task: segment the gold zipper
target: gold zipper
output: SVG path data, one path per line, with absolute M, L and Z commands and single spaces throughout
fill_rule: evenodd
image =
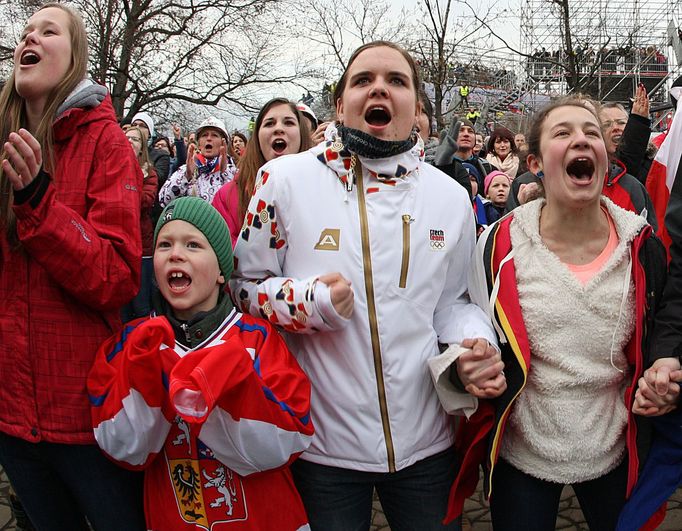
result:
M 412 220 L 411 216 L 405 213 L 402 217 L 402 235 L 403 249 L 401 267 L 401 271 L 399 283 L 399 288 L 405 288 L 406 286 L 409 265 L 410 249 L 410 224 Z
M 354 154 L 351 161 L 351 168 L 355 175 L 357 188 L 363 259 L 364 277 L 372 348 L 379 403 L 383 430 L 386 444 L 389 472 L 396 472 L 395 453 L 391 433 L 383 372 L 383 367 L 379 337 L 374 293 L 372 267 L 369 237 L 369 232 L 362 170 L 356 167 L 357 159 Z

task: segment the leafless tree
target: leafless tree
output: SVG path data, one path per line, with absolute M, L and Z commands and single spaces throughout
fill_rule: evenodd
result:
M 481 30 L 491 15 L 491 8 L 486 9 L 484 13 L 476 13 L 476 16 L 468 16 L 464 6 L 469 4 L 462 0 L 420 0 L 418 7 L 422 13 L 421 20 L 414 33 L 416 37 L 411 40 L 409 48 L 420 64 L 425 79 L 433 84 L 435 95 L 434 107 L 436 121 L 439 128 L 443 127 L 443 103 L 445 95 L 456 86 L 458 81 L 454 73 L 453 64 L 458 63 L 464 68 L 468 67 L 472 57 L 471 53 L 464 54 L 459 48 L 465 45 L 471 50 L 480 49 L 480 54 L 475 58 L 479 60 L 489 46 L 484 42 Z
M 295 58 L 283 58 L 284 37 L 278 31 L 277 10 L 283 8 L 284 0 L 73 0 L 72 4 L 82 15 L 88 28 L 91 54 L 91 74 L 109 87 L 116 114 L 124 120 L 140 110 L 161 110 L 171 102 L 202 105 L 235 104 L 252 112 L 261 103 L 257 96 L 264 86 L 274 87 L 286 83 L 294 83 L 307 73 L 295 70 Z M 16 1 L 26 4 L 34 0 L 0 0 L 0 17 Z
M 317 96 L 313 109 L 324 117 L 333 114 L 334 105 L 331 99 L 331 90 L 344 69 L 353 50 L 363 44 L 378 40 L 384 40 L 406 45 L 408 32 L 407 13 L 404 9 L 397 11 L 392 8 L 391 2 L 384 0 L 300 0 L 299 8 L 304 14 L 296 31 L 298 38 L 308 46 L 306 52 L 309 62 L 318 66 L 318 76 L 325 80 L 324 84 L 325 88 L 315 92 Z

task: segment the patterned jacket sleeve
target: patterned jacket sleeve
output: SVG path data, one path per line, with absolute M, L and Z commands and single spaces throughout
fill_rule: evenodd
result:
M 161 352 L 164 344 L 173 345 L 174 341 L 172 328 L 164 317 L 134 321 L 126 325 L 120 333 L 106 341 L 97 352 L 94 365 L 89 375 L 87 383 L 95 438 L 101 449 L 113 459 L 127 468 L 145 468 L 162 449 L 175 415 L 168 399 L 167 385 L 168 375 L 164 374 Z
M 333 307 L 329 289 L 323 282 L 317 282 L 318 276 L 299 279 L 284 277 L 282 268 L 289 248 L 281 217 L 287 211 L 285 194 L 278 189 L 278 179 L 271 175 L 266 166 L 258 173 L 254 194 L 250 202 L 242 230 L 235 249 L 235 271 L 229 285 L 233 299 L 242 312 L 266 319 L 271 323 L 277 325 L 290 332 L 303 333 L 338 330 L 350 321 L 340 316 Z
M 310 383 L 277 332 L 265 321 L 243 316 L 229 332 L 223 343 L 187 354 L 176 364 L 171 373 L 170 386 L 171 400 L 179 415 L 188 422 L 200 424 L 199 438 L 210 448 L 218 459 L 243 476 L 280 467 L 289 463 L 310 444 L 314 428 L 310 418 Z
M 186 165 L 183 165 L 174 172 L 165 182 L 159 192 L 159 202 L 162 207 L 164 207 L 176 198 L 188 195 L 189 182 L 186 177 Z
M 141 246 L 140 225 L 130 221 L 140 219 L 140 192 L 142 185 L 142 172 L 120 128 L 113 124 L 103 134 L 97 144 L 92 166 L 83 185 L 88 205 L 86 214 L 81 215 L 62 201 L 52 180 L 41 172 L 37 178 L 35 192 L 25 201 L 13 206 L 17 221 L 17 231 L 23 247 L 49 274 L 62 289 L 89 307 L 98 310 L 116 309 L 134 297 L 139 287 L 142 250 Z

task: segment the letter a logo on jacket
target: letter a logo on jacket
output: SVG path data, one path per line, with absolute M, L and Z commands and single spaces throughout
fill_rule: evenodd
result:
M 339 249 L 340 233 L 340 229 L 324 229 L 321 233 L 318 243 L 314 247 L 315 250 L 338 251 Z

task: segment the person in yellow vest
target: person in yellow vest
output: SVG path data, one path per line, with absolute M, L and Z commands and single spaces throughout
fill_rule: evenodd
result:
M 468 97 L 470 90 L 469 86 L 465 84 L 461 86 L 460 85 L 459 92 L 461 99 L 460 105 L 463 107 L 468 107 L 469 105 Z
M 472 107 L 471 107 L 466 115 L 466 119 L 470 121 L 471 123 L 475 125 L 477 119 L 480 118 L 481 114 L 478 110 Z

